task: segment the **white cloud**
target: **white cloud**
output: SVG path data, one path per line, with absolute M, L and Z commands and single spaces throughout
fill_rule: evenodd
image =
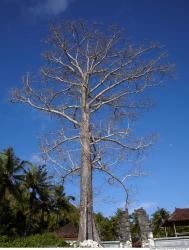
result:
M 33 1 L 29 8 L 29 11 L 33 14 L 37 16 L 43 16 L 47 15 L 50 16 L 54 16 L 64 12 L 67 8 L 71 0 L 41 0 L 39 1 Z

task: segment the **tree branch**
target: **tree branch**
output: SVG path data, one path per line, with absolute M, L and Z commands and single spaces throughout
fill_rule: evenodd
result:
M 77 168 L 72 169 L 66 173 L 66 174 L 62 176 L 63 181 L 64 180 L 70 175 L 80 170 L 82 168 L 78 167 L 75 167 Z
M 116 176 L 107 169 L 105 167 L 101 162 L 98 162 L 99 167 L 93 166 L 93 170 L 94 169 L 104 172 L 110 176 L 111 176 L 112 179 L 116 181 L 121 185 L 125 192 L 126 197 L 125 200 L 125 208 L 128 208 L 128 201 L 129 197 L 128 190 L 122 181 Z
M 16 101 L 20 102 L 25 103 L 38 110 L 42 110 L 41 111 L 55 114 L 61 116 L 69 121 L 74 124 L 80 127 L 80 123 L 72 118 L 68 115 L 63 112 L 60 111 L 52 108 L 53 107 L 48 107 L 48 108 L 40 106 L 32 102 L 30 98 L 22 97 L 22 96 Z
M 123 148 L 135 151 L 147 148 L 152 145 L 152 142 L 146 143 L 148 144 L 142 144 L 140 141 L 139 145 L 138 145 L 134 147 L 135 146 L 130 146 L 119 141 L 119 140 L 108 138 L 110 137 L 104 137 L 100 138 L 97 138 L 96 144 L 97 143 L 103 141 L 107 142 L 111 142 L 116 144 Z
M 80 136 L 67 137 L 63 136 L 65 137 L 63 140 L 59 141 L 56 143 L 55 144 L 55 145 L 50 148 L 44 150 L 44 153 L 48 153 L 55 149 L 61 145 L 67 142 L 72 142 L 70 141 L 76 140 L 80 138 Z

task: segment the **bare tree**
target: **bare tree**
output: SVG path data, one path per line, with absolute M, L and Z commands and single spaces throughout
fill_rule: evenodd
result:
M 146 46 L 144 44 L 137 46 L 125 38 L 125 31 L 112 26 L 106 29 L 101 25 L 94 24 L 90 25 L 84 21 L 66 22 L 50 26 L 50 35 L 47 41 L 49 50 L 43 55 L 46 63 L 41 69 L 38 79 L 27 72 L 23 79 L 24 88 L 14 90 L 12 101 L 23 103 L 37 110 L 53 115 L 61 121 L 61 128 L 43 138 L 42 149 L 48 159 L 52 161 L 64 179 L 71 174 L 80 174 L 80 210 L 79 241 L 90 239 L 99 241 L 93 218 L 92 175 L 94 170 L 106 173 L 110 183 L 118 182 L 124 189 L 126 193 L 126 202 L 129 197 L 126 182 L 129 177 L 141 175 L 140 171 L 126 172 L 125 168 L 121 171 L 117 170 L 118 163 L 129 152 L 140 152 L 148 148 L 153 143 L 153 138 L 148 137 L 134 138 L 129 122 L 144 108 L 151 104 L 143 98 L 145 90 L 162 84 L 165 75 L 170 72 L 172 66 L 165 61 L 165 54 L 158 44 L 152 43 Z

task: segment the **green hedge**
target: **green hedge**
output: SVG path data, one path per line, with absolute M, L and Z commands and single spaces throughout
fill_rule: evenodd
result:
M 33 235 L 26 237 L 19 238 L 13 239 L 9 238 L 6 236 L 0 236 L 0 247 L 10 247 L 14 248 L 15 246 L 16 248 L 23 247 L 21 248 L 28 247 L 69 247 L 70 245 L 64 241 L 65 240 L 57 236 L 53 233 L 45 233 L 43 234 L 39 234 Z

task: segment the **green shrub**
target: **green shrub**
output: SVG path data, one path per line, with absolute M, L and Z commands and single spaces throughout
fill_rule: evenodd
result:
M 40 234 L 32 235 L 27 237 L 23 237 L 14 239 L 9 238 L 5 236 L 0 236 L 0 247 L 17 247 L 15 248 L 23 247 L 21 248 L 28 247 L 69 247 L 69 244 L 64 241 L 64 239 L 57 236 L 53 233 L 43 233 L 45 234 Z
M 1 246 L 1 245 L 9 241 L 9 240 L 8 236 L 0 236 L 0 248 Z

